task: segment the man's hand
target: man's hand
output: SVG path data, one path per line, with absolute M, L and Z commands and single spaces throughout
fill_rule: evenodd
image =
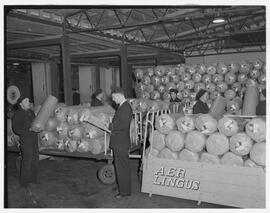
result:
M 113 127 L 112 123 L 109 123 L 109 124 L 108 128 L 111 132 Z

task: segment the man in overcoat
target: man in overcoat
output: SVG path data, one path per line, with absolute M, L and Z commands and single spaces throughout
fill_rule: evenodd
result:
M 31 124 L 35 118 L 35 114 L 31 109 L 31 104 L 28 97 L 21 97 L 18 101 L 19 105 L 19 109 L 15 113 L 12 120 L 12 126 L 14 133 L 20 136 L 20 146 L 22 157 L 20 172 L 20 178 L 19 182 L 22 187 L 27 188 L 30 183 L 37 183 L 38 165 L 39 158 L 38 155 L 38 140 L 37 133 L 30 130 Z
M 109 128 L 111 131 L 110 142 L 110 146 L 113 151 L 114 162 L 116 177 L 118 188 L 118 194 L 114 197 L 119 198 L 131 195 L 131 174 L 129 154 L 130 142 L 130 124 L 132 117 L 132 109 L 129 103 L 126 99 L 122 88 L 115 88 L 112 94 L 112 99 L 118 106 Z

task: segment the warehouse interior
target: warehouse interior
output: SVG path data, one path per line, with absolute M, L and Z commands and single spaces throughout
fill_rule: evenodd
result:
M 205 65 L 205 71 L 208 66 L 225 67 L 229 73 L 229 64 L 248 64 L 259 67 L 251 84 L 255 81 L 262 86 L 258 94 L 266 87 L 266 5 L 214 5 L 136 6 L 60 5 L 12 5 L 6 6 L 4 8 L 4 77 L 5 119 L 13 116 L 15 103 L 18 99 L 16 90 L 9 92 L 15 84 L 22 94 L 29 97 L 35 106 L 42 106 L 49 96 L 54 96 L 58 102 L 70 108 L 75 105 L 90 107 L 93 93 L 100 87 L 105 93 L 105 98 L 109 98 L 115 87 L 122 87 L 129 100 L 143 99 L 143 95 L 138 97 L 137 89 L 148 90 L 147 87 L 138 88 L 144 83 L 144 78 L 138 76 L 143 72 L 150 84 L 155 81 L 145 74 L 149 67 L 155 73 L 158 67 L 166 73 L 171 69 L 180 70 L 184 65 L 186 70 L 199 69 L 199 65 Z M 261 199 L 265 194 L 265 165 L 260 165 L 260 171 L 244 172 L 247 177 L 244 181 L 236 175 L 238 167 L 226 170 L 232 175 L 227 180 L 233 182 L 227 189 L 240 194 L 234 186 L 234 180 L 241 185 L 250 184 L 252 189 L 244 188 L 242 193 L 246 192 L 258 197 L 253 203 L 248 204 L 248 196 L 242 200 L 229 201 L 233 196 L 227 193 L 225 202 L 209 202 L 216 197 L 211 195 L 208 202 L 192 199 L 188 191 L 186 199 L 180 199 L 168 187 L 160 194 L 155 192 L 151 184 L 152 178 L 148 173 L 142 175 L 147 167 L 142 167 L 143 156 L 141 150 L 137 150 L 140 158 L 131 159 L 133 196 L 116 201 L 112 195 L 116 193 L 115 184 L 105 184 L 97 178 L 100 167 L 107 166 L 103 159 L 88 160 L 87 153 L 64 153 L 52 152 L 51 156 L 40 160 L 40 184 L 34 189 L 38 197 L 38 205 L 22 199 L 24 191 L 20 191 L 18 180 L 18 150 L 11 149 L 5 144 L 6 151 L 5 160 L 7 167 L 5 174 L 5 208 L 12 208 L 206 208 L 245 208 L 245 205 L 258 207 L 265 206 L 265 200 Z M 154 130 L 154 117 L 147 117 L 147 109 L 137 117 L 139 125 L 135 127 L 137 136 L 134 138 L 143 144 L 150 139 L 147 131 Z M 210 171 L 208 179 L 215 176 L 211 166 L 204 166 Z M 209 183 L 209 188 L 214 191 L 220 189 Z M 79 103 L 75 103 L 74 94 L 79 94 Z M 220 172 L 220 179 L 226 183 L 226 177 Z M 240 89 L 232 95 L 240 97 Z M 226 75 L 224 71 L 222 80 L 224 84 Z M 148 95 L 147 99 L 152 99 L 151 91 Z M 242 100 L 247 87 L 241 94 Z M 161 92 L 156 99 L 162 99 Z M 175 122 L 180 115 L 174 115 Z M 204 168 L 194 166 L 193 170 Z M 231 83 L 226 89 L 231 91 Z M 249 156 L 241 156 L 245 161 Z M 193 80 L 191 71 L 189 81 Z M 152 86 L 158 92 L 157 85 Z M 259 142 L 265 144 L 265 138 Z M 111 162 L 106 156 L 105 161 Z M 253 118 L 249 113 L 248 119 Z M 235 113 L 233 119 L 239 115 Z M 10 124 L 5 122 L 6 128 Z M 196 179 L 189 180 L 196 183 Z M 188 98 L 183 96 L 183 100 Z

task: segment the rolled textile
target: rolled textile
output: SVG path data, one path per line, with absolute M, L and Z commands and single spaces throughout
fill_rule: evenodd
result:
M 168 148 L 167 147 L 163 148 L 158 154 L 157 157 L 162 158 L 177 160 L 178 158 L 177 152 L 172 151 Z
M 244 98 L 243 108 L 242 111 L 242 115 L 256 115 L 256 107 L 258 103 L 259 99 L 258 91 L 257 87 L 253 86 L 248 86 L 250 87 L 247 87 Z
M 215 100 L 213 104 L 210 109 L 209 114 L 213 116 L 213 117 L 217 119 L 221 118 L 221 116 L 225 113 L 226 103 L 226 99 L 222 96 L 218 96 Z
M 219 164 L 220 163 L 220 159 L 218 155 L 215 155 L 207 152 L 203 152 L 200 157 L 199 161 L 202 162 L 215 164 Z
M 191 151 L 187 149 L 183 149 L 183 150 L 179 152 L 178 159 L 181 160 L 185 161 L 198 162 L 199 158 L 199 154 Z
M 31 126 L 31 130 L 37 132 L 39 132 L 45 129 L 45 127 L 51 115 L 52 116 L 53 116 L 55 108 L 56 107 L 58 102 L 57 98 L 51 95 L 43 102 L 41 109 L 40 108 L 39 112 L 33 122 Z
M 242 166 L 244 165 L 244 161 L 243 161 L 242 157 L 239 156 L 231 152 L 228 152 L 224 154 L 221 159 L 221 164 L 229 165 L 234 166 Z

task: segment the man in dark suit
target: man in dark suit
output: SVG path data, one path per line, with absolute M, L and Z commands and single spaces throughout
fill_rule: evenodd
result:
M 112 99 L 118 106 L 112 121 L 109 128 L 111 131 L 110 142 L 110 146 L 113 151 L 115 172 L 116 174 L 116 178 L 118 186 L 118 194 L 114 197 L 119 198 L 131 195 L 131 173 L 129 156 L 130 140 L 130 124 L 132 117 L 132 109 L 125 97 L 123 89 L 119 88 L 115 88 L 112 94 Z

